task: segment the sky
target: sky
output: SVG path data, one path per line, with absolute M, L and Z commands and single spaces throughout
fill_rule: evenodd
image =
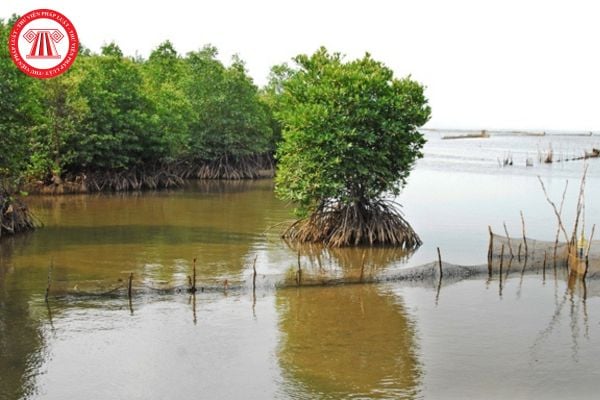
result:
M 73 22 L 84 45 L 97 52 L 104 43 L 115 41 L 126 54 L 146 56 L 161 42 L 170 39 L 180 53 L 196 50 L 209 42 L 219 49 L 221 59 L 227 63 L 233 54 L 240 54 L 256 84 L 265 84 L 271 66 L 288 61 L 297 54 L 314 52 L 320 45 L 347 55 L 348 59 L 359 57 L 368 52 L 394 70 L 398 77 L 409 75 L 426 86 L 426 94 L 432 108 L 432 118 L 426 126 L 431 128 L 516 129 L 579 131 L 600 131 L 600 22 L 600 3 L 592 1 L 464 0 L 372 0 L 368 1 L 346 0 L 218 0 L 206 1 L 170 0 L 165 2 L 114 0 L 93 1 L 69 0 L 0 0 L 0 19 L 40 8 L 49 8 L 61 12 Z

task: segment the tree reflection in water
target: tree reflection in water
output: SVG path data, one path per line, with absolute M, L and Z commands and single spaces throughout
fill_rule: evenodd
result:
M 416 356 L 415 330 L 402 305 L 398 303 L 397 298 L 384 292 L 376 285 L 350 285 L 344 286 L 320 288 L 282 289 L 276 293 L 279 316 L 279 327 L 282 337 L 278 352 L 279 362 L 285 378 L 285 395 L 290 397 L 327 398 L 365 397 L 370 398 L 411 398 L 416 395 L 421 377 L 421 369 Z
M 40 321 L 33 315 L 30 306 L 30 288 L 23 286 L 23 281 L 27 281 L 26 277 L 27 271 L 19 269 L 11 271 L 12 267 L 10 262 L 15 240 L 23 240 L 23 238 L 10 238 L 0 242 L 0 399 L 12 399 L 27 398 L 34 394 L 36 390 L 35 376 L 42 361 L 43 336 Z
M 358 283 L 373 282 L 382 277 L 384 273 L 394 270 L 397 266 L 405 263 L 410 257 L 412 253 L 397 247 L 361 247 L 329 248 L 316 244 L 298 244 L 286 242 L 287 246 L 298 254 L 298 264 L 289 270 L 286 279 L 284 286 L 303 285 L 319 284 L 340 282 L 349 283 Z

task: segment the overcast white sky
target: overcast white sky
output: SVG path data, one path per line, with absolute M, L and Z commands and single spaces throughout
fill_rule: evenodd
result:
M 442 128 L 504 128 L 576 130 L 600 130 L 600 2 L 572 0 L 568 1 L 484 0 L 475 1 L 421 0 L 416 1 L 386 0 L 359 1 L 355 0 L 215 0 L 207 1 L 171 0 L 163 2 L 115 0 L 90 1 L 72 0 L 0 0 L 0 18 L 8 18 L 12 13 L 23 14 L 35 8 L 50 8 L 65 14 L 76 26 L 81 42 L 96 52 L 104 42 L 116 41 L 126 54 L 146 56 L 161 42 L 169 38 L 181 53 L 196 49 L 207 43 L 217 46 L 225 62 L 236 52 L 245 60 L 250 74 L 260 86 L 265 82 L 270 66 L 286 61 L 298 53 L 311 53 L 321 45 L 357 58 L 367 50 L 401 76 L 409 74 L 427 86 L 427 95 L 433 110 L 433 117 L 427 126 Z

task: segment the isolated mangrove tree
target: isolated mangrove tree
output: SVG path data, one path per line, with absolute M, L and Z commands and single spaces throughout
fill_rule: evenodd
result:
M 277 152 L 278 164 L 276 180 L 276 192 L 281 198 L 296 203 L 300 219 L 287 229 L 284 237 L 302 242 L 318 242 L 333 246 L 390 244 L 410 249 L 420 245 L 421 241 L 391 199 L 404 186 L 416 159 L 422 156 L 421 150 L 426 140 L 416 129 L 426 123 L 430 116 L 430 110 L 421 85 L 408 77 L 401 79 L 394 78 L 393 71 L 367 54 L 361 59 L 346 62 L 342 55 L 321 48 L 311 56 L 301 55 L 294 58 L 296 68 L 284 83 L 276 114 L 282 125 L 283 140 Z

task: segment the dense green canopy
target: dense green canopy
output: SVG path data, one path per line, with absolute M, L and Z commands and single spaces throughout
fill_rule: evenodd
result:
M 430 110 L 421 85 L 409 78 L 394 79 L 393 71 L 366 54 L 363 58 L 346 62 L 339 53 L 330 54 L 324 47 L 310 56 L 300 55 L 295 58 L 296 67 L 283 82 L 276 114 L 283 127 L 283 141 L 277 152 L 278 163 L 276 189 L 280 197 L 295 203 L 301 216 L 311 215 L 311 221 L 293 235 L 309 241 L 323 241 L 339 245 L 369 243 L 403 243 L 412 247 L 421 241 L 411 232 L 410 239 L 397 232 L 410 228 L 397 213 L 386 205 L 383 197 L 388 193 L 397 194 L 404 184 L 417 158 L 422 156 L 421 150 L 425 140 L 417 128 L 426 123 L 430 116 Z M 398 227 L 378 225 L 384 221 L 403 223 Z M 318 215 L 326 218 L 317 221 Z
M 268 106 L 261 98 L 257 87 L 247 73 L 242 60 L 235 56 L 228 67 L 218 60 L 216 47 L 207 46 L 184 57 L 179 55 L 169 41 L 159 45 L 146 60 L 124 56 L 117 44 L 111 43 L 103 47 L 100 54 L 93 54 L 82 46 L 77 59 L 68 72 L 56 78 L 41 80 L 30 78 L 16 68 L 9 56 L 7 46 L 0 46 L 0 176 L 11 181 L 28 181 L 61 182 L 64 177 L 99 175 L 106 177 L 115 176 L 137 180 L 138 171 L 166 171 L 182 174 L 182 164 L 193 169 L 216 161 L 238 165 L 242 159 L 266 157 L 273 152 L 271 119 Z M 6 42 L 14 19 L 8 22 L 0 21 L 0 41 Z M 131 187 L 127 185 L 106 185 L 114 189 Z M 218 169 L 206 177 L 220 178 Z M 229 177 L 246 177 L 230 173 Z
M 322 48 L 311 56 L 301 55 L 294 59 L 298 67 L 295 73 L 285 82 L 278 116 L 282 123 L 284 140 L 278 151 L 277 190 L 281 197 L 299 204 L 302 212 L 312 212 L 321 202 L 333 199 L 344 204 L 367 202 L 377 198 L 386 192 L 397 193 L 405 182 L 416 159 L 421 156 L 421 149 L 426 139 L 416 130 L 428 120 L 430 113 L 421 85 L 409 78 L 394 79 L 392 70 L 367 55 L 361 59 L 345 62 L 339 53 L 331 54 Z
M 40 94 L 35 88 L 35 80 L 30 78 L 17 69 L 11 60 L 7 44 L 11 26 L 18 19 L 14 17 L 6 22 L 0 20 L 0 47 L 0 177 L 2 184 L 12 186 L 20 176 L 14 172 L 26 169 L 28 149 L 30 143 L 29 138 L 39 120 L 41 110 L 38 106 L 35 97 Z

